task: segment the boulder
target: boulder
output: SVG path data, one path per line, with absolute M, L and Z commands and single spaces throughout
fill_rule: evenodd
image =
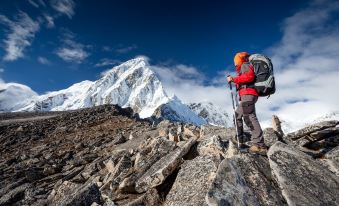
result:
M 169 206 L 184 205 L 190 205 L 194 206 L 207 205 L 205 200 L 205 196 L 209 187 L 215 176 L 216 171 L 219 163 L 220 163 L 218 159 L 213 156 L 209 155 L 199 156 L 192 160 L 188 160 L 183 163 L 180 169 L 175 182 L 171 189 L 166 198 L 165 205 Z
M 182 158 L 190 149 L 196 142 L 196 138 L 192 138 L 187 141 L 187 143 L 182 147 L 178 147 L 173 151 L 169 153 L 154 164 L 152 165 L 150 169 L 137 180 L 136 185 L 136 191 L 140 193 L 144 192 L 151 188 L 153 188 L 163 183 L 166 178 L 167 177 L 181 164 L 182 160 Z
M 272 172 L 280 187 L 283 195 L 289 205 L 339 205 L 339 181 L 335 174 L 331 172 L 316 161 L 306 154 L 292 147 L 280 142 L 276 142 L 269 150 L 267 154 Z
M 286 204 L 278 186 L 272 179 L 272 177 L 269 164 L 267 159 L 261 156 L 246 154 L 241 155 L 236 155 L 228 159 L 226 159 L 220 164 L 215 178 L 205 198 L 210 205 L 275 205 L 286 205 Z
M 239 169 L 234 161 L 229 161 L 229 159 L 224 159 L 221 163 L 218 168 L 215 179 L 213 181 L 206 195 L 206 201 L 209 206 L 228 205 L 259 205 L 259 203 L 255 197 L 252 191 L 248 186 L 244 178 L 241 174 L 240 167 Z

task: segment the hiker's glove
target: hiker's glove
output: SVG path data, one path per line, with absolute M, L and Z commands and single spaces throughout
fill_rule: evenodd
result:
M 233 77 L 229 76 L 227 78 L 228 83 L 229 82 L 233 82 Z

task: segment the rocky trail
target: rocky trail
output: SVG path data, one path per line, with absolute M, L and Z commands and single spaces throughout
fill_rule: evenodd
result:
M 112 105 L 102 106 L 65 112 L 31 113 L 5 113 L 0 115 L 0 205 L 103 205 L 107 206 L 118 205 L 169 205 L 174 206 L 195 205 L 339 205 L 339 121 L 330 121 L 318 123 L 289 134 L 283 135 L 275 116 L 272 127 L 264 130 L 266 144 L 270 146 L 267 156 L 240 153 L 230 139 L 235 133 L 234 129 L 211 126 L 201 126 L 163 121 L 157 124 L 149 120 L 142 120 L 130 109 Z

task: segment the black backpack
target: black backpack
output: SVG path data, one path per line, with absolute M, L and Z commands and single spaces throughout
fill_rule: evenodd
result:
M 253 65 L 256 78 L 255 77 L 254 87 L 257 91 L 260 97 L 261 96 L 269 96 L 273 94 L 274 94 L 276 89 L 274 76 L 273 71 L 273 65 L 271 61 L 267 56 L 260 54 L 251 54 L 249 58 L 249 62 Z

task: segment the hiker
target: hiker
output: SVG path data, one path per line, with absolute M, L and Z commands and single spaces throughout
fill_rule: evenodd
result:
M 246 52 L 241 52 L 236 54 L 234 58 L 234 62 L 236 69 L 237 75 L 236 77 L 228 76 L 226 81 L 235 83 L 237 89 L 239 93 L 239 98 L 240 102 L 238 106 L 235 111 L 235 120 L 237 123 L 238 139 L 242 148 L 244 148 L 244 140 L 245 140 L 243 128 L 243 118 L 246 125 L 251 129 L 251 141 L 252 143 L 249 149 L 249 152 L 261 154 L 264 154 L 268 151 L 264 142 L 263 133 L 261 127 L 257 118 L 255 108 L 255 104 L 258 99 L 258 93 L 254 87 L 255 75 L 253 66 L 249 63 L 249 59 L 248 59 L 250 55 Z

